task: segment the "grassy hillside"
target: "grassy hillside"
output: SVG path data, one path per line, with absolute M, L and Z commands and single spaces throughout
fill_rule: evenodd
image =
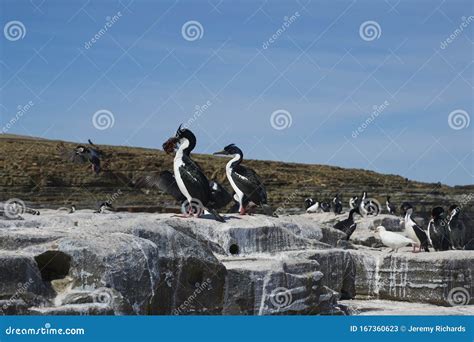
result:
M 95 207 L 98 202 L 102 202 L 113 196 L 115 198 L 114 205 L 118 207 L 136 206 L 162 208 L 176 205 L 171 198 L 156 191 L 147 193 L 129 186 L 131 180 L 153 171 L 172 170 L 172 157 L 160 150 L 115 146 L 101 146 L 105 152 L 111 155 L 109 168 L 112 172 L 97 176 L 93 175 L 89 167 L 65 162 L 56 153 L 57 141 L 10 135 L 0 135 L 0 201 L 12 198 L 20 198 L 39 207 L 56 207 L 73 203 L 81 207 Z M 310 165 L 268 161 L 246 160 L 245 164 L 255 169 L 262 178 L 267 187 L 270 201 L 273 207 L 294 208 L 301 208 L 304 198 L 311 196 L 320 199 L 330 199 L 337 192 L 343 194 L 344 207 L 352 195 L 359 194 L 364 190 L 384 204 L 386 195 L 390 194 L 394 203 L 398 205 L 407 200 L 416 204 L 417 211 L 425 215 L 434 205 L 446 205 L 462 201 L 465 196 L 474 193 L 474 186 L 452 187 L 444 185 L 411 181 L 397 175 L 385 175 L 370 171 L 358 169 L 348 169 L 324 165 Z M 204 169 L 209 178 L 219 180 L 230 190 L 224 170 L 227 159 L 205 155 L 194 154 L 194 157 Z M 465 205 L 465 212 L 472 218 L 472 201 Z M 75 147 L 77 143 L 66 143 L 66 146 Z

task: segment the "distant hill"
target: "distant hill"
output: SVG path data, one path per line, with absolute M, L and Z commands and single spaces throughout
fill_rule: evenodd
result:
M 137 206 L 161 209 L 177 205 L 172 198 L 155 191 L 147 193 L 129 186 L 131 180 L 153 171 L 172 170 L 173 158 L 160 150 L 115 146 L 100 146 L 106 153 L 111 155 L 109 168 L 113 172 L 97 176 L 93 175 L 88 166 L 67 163 L 57 156 L 56 149 L 58 142 L 39 138 L 10 135 L 0 135 L 0 201 L 12 198 L 20 198 L 39 207 L 56 207 L 73 203 L 80 207 L 93 207 L 116 194 L 115 206 Z M 323 165 L 312 165 L 271 161 L 245 160 L 245 164 L 255 169 L 262 178 L 267 187 L 270 202 L 274 208 L 282 207 L 287 210 L 302 208 L 305 197 L 329 200 L 337 193 L 341 193 L 346 208 L 349 198 L 366 190 L 370 197 L 375 197 L 385 207 L 385 195 L 392 195 L 392 201 L 399 207 L 402 201 L 413 202 L 418 213 L 426 217 L 433 206 L 438 205 L 447 206 L 452 203 L 465 201 L 466 195 L 474 194 L 474 185 L 454 187 L 438 184 L 412 181 L 396 175 L 387 175 L 360 169 L 352 169 Z M 206 155 L 195 154 L 194 157 L 204 169 L 209 179 L 215 179 L 221 182 L 231 191 L 224 172 L 227 159 Z M 472 200 L 464 205 L 463 213 L 472 219 Z M 66 143 L 66 146 L 74 147 L 78 143 Z

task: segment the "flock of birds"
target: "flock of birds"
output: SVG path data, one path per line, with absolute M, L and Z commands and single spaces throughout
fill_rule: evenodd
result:
M 464 225 L 460 219 L 461 208 L 455 204 L 451 205 L 448 210 L 448 214 L 446 217 L 444 208 L 439 206 L 433 208 L 431 212 L 431 218 L 425 231 L 412 217 L 414 208 L 409 202 L 404 202 L 400 208 L 403 214 L 403 223 L 407 237 L 387 230 L 382 226 L 377 227 L 375 231 L 379 236 L 383 244 L 395 251 L 410 244 L 413 246 L 413 252 L 430 251 L 429 246 L 433 247 L 435 251 L 444 251 L 454 249 L 463 249 L 466 244 L 464 240 L 465 232 Z M 338 222 L 333 226 L 346 234 L 346 240 L 349 240 L 357 227 L 354 217 L 355 213 L 361 216 L 377 215 L 382 211 L 377 201 L 367 198 L 367 192 L 363 192 L 362 197 L 354 196 L 349 201 L 350 210 L 347 219 Z M 330 212 L 332 210 L 336 215 L 342 213 L 342 202 L 339 194 L 336 194 L 332 201 L 332 205 L 328 202 L 319 202 L 307 197 L 305 201 L 306 213 Z M 397 215 L 397 211 L 396 207 L 390 200 L 390 196 L 387 196 L 386 203 L 386 207 L 388 214 Z
M 260 207 L 265 215 L 277 216 L 268 203 L 266 189 L 261 179 L 253 169 L 242 165 L 243 151 L 233 143 L 213 155 L 229 156 L 225 169 L 226 177 L 235 193 L 231 195 L 217 180 L 209 180 L 198 163 L 192 159 L 191 154 L 196 145 L 196 137 L 192 131 L 180 125 L 175 135 L 163 142 L 163 150 L 168 154 L 174 154 L 173 171 L 164 171 L 143 176 L 129 183 L 135 188 L 156 188 L 170 195 L 182 204 L 183 217 L 200 216 L 206 213 L 219 222 L 226 222 L 218 211 L 228 205 L 233 199 L 235 203 L 228 212 L 237 212 L 241 215 L 254 213 L 256 208 Z M 413 252 L 428 251 L 430 245 L 437 251 L 464 248 L 464 226 L 459 218 L 461 210 L 459 206 L 453 204 L 449 209 L 447 218 L 442 207 L 433 207 L 432 216 L 426 231 L 412 219 L 413 209 L 412 205 L 406 202 L 400 206 L 404 216 L 404 226 L 408 237 L 388 231 L 380 225 L 376 230 L 383 244 L 396 251 L 400 248 L 412 244 Z M 62 142 L 57 147 L 59 155 L 70 162 L 90 165 L 93 173 L 98 174 L 107 169 L 108 164 L 107 155 L 89 139 L 89 145 L 79 145 L 70 150 Z M 356 195 L 349 200 L 350 211 L 347 218 L 336 223 L 334 228 L 344 232 L 348 241 L 356 229 L 355 214 L 362 216 L 377 215 L 382 211 L 377 201 L 368 198 L 365 191 L 360 198 Z M 314 201 L 310 197 L 303 202 L 308 213 L 327 212 L 332 211 L 336 214 L 342 214 L 343 208 L 340 194 L 336 194 L 331 203 Z M 114 210 L 110 201 L 104 201 L 96 212 L 101 213 Z M 388 196 L 386 202 L 387 213 L 396 215 L 397 209 Z M 72 214 L 77 210 L 73 204 L 70 208 L 59 208 Z

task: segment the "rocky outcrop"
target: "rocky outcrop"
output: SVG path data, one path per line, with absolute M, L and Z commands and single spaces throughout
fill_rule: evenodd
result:
M 95 214 L 91 211 L 81 210 L 73 214 L 46 209 L 38 216 L 23 214 L 23 220 L 0 220 L 0 311 L 5 314 L 43 314 L 190 315 L 194 314 L 219 315 L 336 314 L 347 314 L 347 308 L 337 300 L 356 298 L 375 298 L 450 305 L 449 294 L 453 288 L 463 288 L 472 298 L 472 284 L 474 251 L 411 254 L 408 248 L 397 254 L 388 254 L 385 249 L 369 247 L 356 243 L 371 235 L 375 242 L 371 228 L 383 222 L 397 229 L 395 217 L 359 218 L 360 227 L 349 242 L 342 241 L 344 234 L 330 227 L 338 217 L 325 214 L 274 217 L 226 215 L 227 223 L 220 223 L 206 217 L 198 219 L 181 219 L 168 214 L 122 213 Z

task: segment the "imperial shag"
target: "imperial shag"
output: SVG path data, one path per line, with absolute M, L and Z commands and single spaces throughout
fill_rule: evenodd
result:
M 415 252 L 415 246 L 418 247 L 418 252 L 420 252 L 422 247 L 426 252 L 430 252 L 428 247 L 429 243 L 429 239 L 426 233 L 411 217 L 413 212 L 413 208 L 410 204 L 406 202 L 402 204 L 402 208 L 405 212 L 405 216 L 404 221 L 405 230 L 409 238 L 415 242 L 413 246 L 413 252 Z
M 452 244 L 454 249 L 462 249 L 464 246 L 464 240 L 465 228 L 463 223 L 460 218 L 461 209 L 456 205 L 450 205 L 448 212 L 448 225 Z
M 337 214 L 341 214 L 343 208 L 342 203 L 340 199 L 339 194 L 336 194 L 332 201 L 334 206 L 334 213 Z
M 305 204 L 305 208 L 307 213 L 316 213 L 322 211 L 322 208 L 320 207 L 320 203 L 315 201 L 311 198 L 306 198 L 304 202 Z
M 163 145 L 163 149 L 168 153 L 173 153 L 178 145 L 174 160 L 174 176 L 179 189 L 183 196 L 186 198 L 188 206 L 188 215 L 193 215 L 195 212 L 199 216 L 205 208 L 217 221 L 226 222 L 215 210 L 216 204 L 212 194 L 210 183 L 200 167 L 191 159 L 190 153 L 196 145 L 196 136 L 189 130 L 180 126 L 177 131 L 176 135 L 167 140 Z
M 428 225 L 428 230 L 429 238 L 433 247 L 437 251 L 445 251 L 450 249 L 451 245 L 449 233 L 448 226 L 444 213 L 444 209 L 441 207 L 436 207 L 432 209 L 431 215 L 431 219 Z
M 104 152 L 102 152 L 89 138 L 89 146 L 80 145 L 76 146 L 73 150 L 68 149 L 64 144 L 65 143 L 61 143 L 56 147 L 61 157 L 66 160 L 74 163 L 81 164 L 90 163 L 92 169 L 95 174 L 99 174 L 103 167 L 101 167 L 101 161 L 105 156 Z
M 391 196 L 387 196 L 386 201 L 386 207 L 389 214 L 396 215 L 396 209 L 395 205 L 393 205 L 390 201 Z
M 214 155 L 223 155 L 232 156 L 232 159 L 226 164 L 226 174 L 229 181 L 235 192 L 239 205 L 239 212 L 242 216 L 248 212 L 248 207 L 251 202 L 262 207 L 266 215 L 274 215 L 267 203 L 267 195 L 266 190 L 260 178 L 255 171 L 240 164 L 243 159 L 243 151 L 234 144 L 230 144 L 221 151 L 214 153 Z
M 358 205 L 358 196 L 356 196 L 352 197 L 349 201 L 349 205 L 350 209 L 353 209 L 357 207 Z
M 357 214 L 356 213 L 360 215 L 359 208 L 355 208 L 350 210 L 348 218 L 337 223 L 333 226 L 334 228 L 339 230 L 345 233 L 346 235 L 346 240 L 348 240 L 355 230 L 357 226 L 357 225 L 354 221 L 354 214 Z

